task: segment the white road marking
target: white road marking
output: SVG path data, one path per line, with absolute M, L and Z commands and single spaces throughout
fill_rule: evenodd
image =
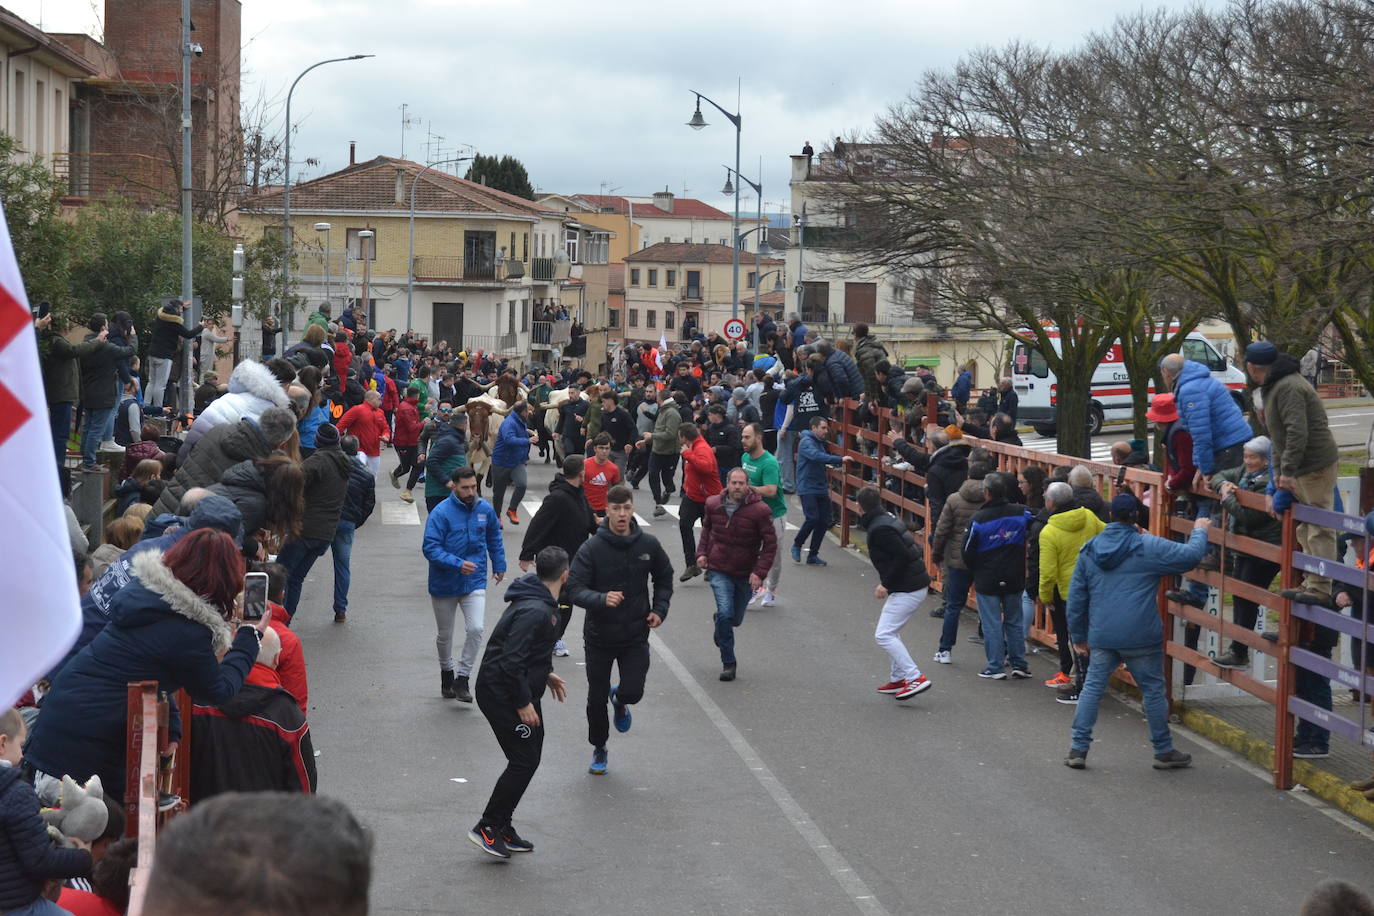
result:
M 380 505 L 382 521 L 384 525 L 420 525 L 419 504 L 409 504 L 402 502 L 384 502 Z
M 802 807 L 770 769 L 720 707 L 715 703 L 658 635 L 650 633 L 651 645 L 763 788 L 770 796 L 786 818 L 849 897 L 858 911 L 871 916 L 889 916 L 889 912 L 844 857 L 830 842 Z
M 542 503 L 538 501 L 526 499 L 520 504 L 528 516 L 532 519 Z M 649 521 L 642 516 L 636 513 L 635 518 L 642 528 L 650 525 Z

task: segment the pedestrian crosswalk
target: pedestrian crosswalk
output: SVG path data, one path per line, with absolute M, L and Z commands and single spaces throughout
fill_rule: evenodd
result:
M 669 504 L 664 507 L 669 516 L 675 519 L 680 519 L 680 505 L 674 504 Z M 785 524 L 785 530 L 798 530 L 798 526 L 792 524 L 789 522 Z M 698 528 L 702 525 L 699 519 L 693 526 Z
M 1056 452 L 1058 446 L 1056 438 L 1035 438 L 1023 440 L 1023 446 L 1028 449 L 1041 452 Z M 1109 461 L 1111 442 L 1092 441 L 1091 459 L 1095 461 Z
M 386 525 L 417 525 L 421 524 L 419 505 L 402 502 L 381 502 L 379 507 L 382 521 Z
M 540 506 L 540 501 L 527 499 L 521 502 L 521 506 L 527 516 L 532 517 L 538 510 Z M 668 517 L 676 521 L 680 518 L 680 504 L 672 503 L 664 506 Z M 634 517 L 641 527 L 647 527 L 651 525 L 651 521 L 637 512 Z M 785 524 L 785 530 L 798 530 L 798 526 L 789 523 Z M 695 523 L 694 528 L 699 528 L 701 524 L 700 519 Z

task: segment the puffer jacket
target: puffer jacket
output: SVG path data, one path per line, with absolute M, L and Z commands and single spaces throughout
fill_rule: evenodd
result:
M 903 522 L 885 510 L 879 508 L 862 516 L 859 521 L 860 528 L 866 531 L 868 554 L 883 587 L 890 593 L 906 593 L 919 591 L 929 586 L 930 578 L 926 572 L 921 548 Z
M 629 533 L 617 536 L 606 523 L 580 548 L 571 565 L 567 588 L 573 603 L 586 609 L 584 624 L 584 638 L 587 643 L 605 647 L 619 647 L 644 643 L 650 634 L 646 615 L 653 612 L 666 621 L 673 587 L 671 562 L 658 540 L 631 521 Z M 619 605 L 611 607 L 606 604 L 606 593 L 619 590 L 625 596 Z
M 726 510 L 724 493 L 717 493 L 706 500 L 701 534 L 695 556 L 706 556 L 708 569 L 734 577 L 745 577 L 751 574 L 766 577 L 773 563 L 778 547 L 770 506 L 752 489 L 745 492 L 743 501 L 731 516 Z
M 1193 463 L 1207 476 L 1215 472 L 1215 453 L 1248 441 L 1253 433 L 1231 393 L 1222 383 L 1212 377 L 1207 366 L 1199 362 L 1187 360 L 1174 385 L 1175 400 L 1181 423 L 1193 438 Z
M 368 403 L 363 403 L 351 408 L 343 414 L 337 425 L 341 435 L 354 435 L 359 441 L 359 452 L 365 456 L 376 457 L 380 455 L 382 438 L 389 435 L 389 429 L 383 410 Z
M 853 357 L 836 348 L 824 361 L 824 367 L 829 377 L 833 398 L 860 397 L 865 391 L 863 378 L 858 366 Z
M 199 801 L 226 792 L 284 791 L 313 793 L 318 785 L 313 748 L 306 718 L 295 697 L 284 688 L 276 670 L 255 664 L 242 690 L 234 697 L 218 705 L 195 704 L 192 709 L 191 774 L 191 796 Z
M 305 475 L 305 510 L 301 527 L 301 538 L 333 541 L 342 512 L 352 470 L 357 463 L 335 446 L 317 449 L 301 464 Z
M 531 520 L 523 540 L 519 556 L 520 561 L 533 561 L 540 550 L 549 546 L 562 547 L 571 559 L 586 540 L 596 531 L 597 523 L 583 488 L 570 483 L 560 475 L 551 480 L 549 491 Z
M 1075 643 L 1087 642 L 1091 647 L 1115 649 L 1163 646 L 1164 635 L 1157 599 L 1158 585 L 1163 576 L 1183 573 L 1194 568 L 1206 553 L 1207 537 L 1205 530 L 1194 529 L 1185 544 L 1141 533 L 1130 523 L 1113 522 L 1083 547 L 1075 567 L 1068 596 L 1067 617 L 1071 641 Z
M 265 364 L 247 359 L 234 368 L 229 380 L 227 393 L 213 401 L 193 422 L 181 451 L 183 461 L 200 439 L 216 426 L 234 423 L 246 417 L 255 419 L 270 407 L 290 407 L 290 401 L 281 385 Z
M 949 496 L 959 490 L 967 477 L 968 469 L 968 458 L 972 446 L 959 440 L 939 449 L 930 456 L 926 473 L 926 496 L 931 518 L 938 524 L 938 519 Z
M 26 750 L 26 758 L 38 769 L 51 775 L 68 774 L 83 784 L 91 775 L 99 775 L 104 786 L 117 795 L 125 784 L 125 753 L 127 741 L 127 686 L 130 681 L 154 680 L 169 695 L 184 687 L 196 703 L 222 704 L 238 693 L 257 656 L 259 643 L 251 628 L 241 627 L 236 633 L 216 609 L 175 577 L 162 561 L 162 551 L 150 550 L 137 554 L 131 564 L 133 579 L 111 600 L 110 623 L 56 677 Z M 216 652 L 226 652 L 220 662 Z
M 454 470 L 467 464 L 468 439 L 466 431 L 459 431 L 447 423 L 437 426 L 427 448 L 425 466 L 425 495 L 427 499 L 443 497 L 450 492 L 447 486 Z
M 460 500 L 455 492 L 451 495 L 433 509 L 427 520 L 423 541 L 422 552 L 429 561 L 428 587 L 430 595 L 437 597 L 463 596 L 487 587 L 487 562 L 490 555 L 493 573 L 504 573 L 507 567 L 499 520 L 491 504 L 478 497 L 469 505 Z M 474 562 L 476 569 L 466 575 L 459 569 L 464 561 Z
M 225 471 L 218 483 L 211 485 L 208 489 L 231 500 L 242 514 L 244 534 L 254 534 L 265 525 L 268 509 L 268 497 L 264 478 L 253 460 L 246 460 L 233 465 Z
M 716 458 L 704 435 L 698 435 L 682 452 L 683 468 L 683 487 L 687 499 L 700 503 L 706 502 L 708 498 L 721 492 L 723 488 L 721 482 Z
M 525 413 L 513 410 L 501 421 L 491 453 L 491 462 L 494 467 L 513 468 L 528 461 L 530 449 L 530 436 Z
M 1038 566 L 1039 600 L 1046 604 L 1051 603 L 1057 593 L 1060 598 L 1068 598 L 1073 572 L 1081 547 L 1104 529 L 1106 525 L 1088 508 L 1081 506 L 1052 514 L 1039 533 L 1039 562 Z
M 355 459 L 350 474 L 344 503 L 340 519 L 351 523 L 356 527 L 362 527 L 370 517 L 375 507 L 375 478 L 367 467 Z
M 274 444 L 265 441 L 255 420 L 246 418 L 234 424 L 218 426 L 206 434 L 177 470 L 154 507 L 153 515 L 175 512 L 185 491 L 197 487 L 207 487 L 219 481 L 226 470 L 241 461 L 268 456 Z
M 876 366 L 879 361 L 889 358 L 887 350 L 876 337 L 870 335 L 858 339 L 855 346 L 854 357 L 863 382 L 865 397 L 878 399 L 882 393 L 882 383 L 876 376 Z
M 1299 477 L 1330 467 L 1338 462 L 1339 453 L 1330 429 L 1326 410 L 1315 390 L 1300 374 L 1298 361 L 1288 354 L 1280 354 L 1276 362 L 1271 366 L 1263 386 L 1264 420 L 1273 444 L 1272 459 L 1276 476 Z
M 682 421 L 681 414 L 672 401 L 659 406 L 652 430 L 651 439 L 651 449 L 654 454 L 665 455 L 676 455 L 679 450 L 678 429 Z
M 203 330 L 199 324 L 186 326 L 183 314 L 172 313 L 159 308 L 151 330 L 148 351 L 149 358 L 170 359 L 175 356 L 181 345 L 182 339 L 191 339 L 200 337 Z
M 986 492 L 981 480 L 965 480 L 958 489 L 945 503 L 936 523 L 932 545 L 932 555 L 939 564 L 947 569 L 967 570 L 962 550 L 973 516 L 982 509 L 986 499 Z
M 22 779 L 18 767 L 0 766 L 0 835 L 6 839 L 0 846 L 0 910 L 5 912 L 27 906 L 39 898 L 47 880 L 74 877 L 88 877 L 93 866 L 90 851 L 56 846 L 47 833 L 47 825 L 39 813 L 40 802 L 32 786 Z
M 979 594 L 996 595 L 1016 594 L 1024 590 L 1026 578 L 1026 540 L 1032 513 L 1023 506 L 1003 500 L 991 499 L 972 518 L 963 548 L 964 564 L 973 574 L 975 591 Z

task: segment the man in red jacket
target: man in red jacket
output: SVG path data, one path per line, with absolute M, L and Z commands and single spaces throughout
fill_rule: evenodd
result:
M 381 379 L 384 383 L 385 390 L 381 391 L 382 397 L 381 408 L 387 420 L 388 428 L 394 430 L 394 415 L 399 406 L 399 395 L 396 383 L 394 379 L 394 368 L 388 364 L 382 371 Z
M 720 650 L 722 662 L 721 681 L 733 681 L 737 673 L 734 629 L 741 625 L 749 602 L 755 590 L 760 588 L 772 565 L 778 546 L 770 508 L 749 485 L 747 471 L 735 467 L 728 475 L 725 491 L 709 497 L 706 502 L 702 533 L 695 561 L 697 568 L 707 570 L 707 578 L 716 602 L 717 610 L 713 618 L 715 630 L 714 639 Z
M 390 435 L 385 416 L 380 407 L 382 396 L 375 390 L 368 390 L 364 396 L 364 402 L 346 411 L 338 423 L 339 435 L 350 434 L 359 439 L 359 452 L 366 457 L 366 465 L 375 478 L 380 475 L 380 449 L 382 441 L 389 441 Z
M 407 391 L 407 395 L 397 408 L 395 416 L 395 427 L 392 440 L 399 460 L 398 466 L 389 473 L 392 487 L 400 488 L 400 478 L 405 474 L 414 472 L 418 464 L 419 446 L 422 424 L 418 410 L 418 392 Z M 401 498 L 409 502 L 409 483 Z
M 704 572 L 693 560 L 696 556 L 694 526 L 704 516 L 706 499 L 722 491 L 717 462 L 713 451 L 694 423 L 684 422 L 679 426 L 678 433 L 683 464 L 683 497 L 679 513 L 679 526 L 686 567 L 678 579 L 684 582 Z

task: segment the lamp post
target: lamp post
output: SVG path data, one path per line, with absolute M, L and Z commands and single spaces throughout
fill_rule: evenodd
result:
M 731 170 L 729 166 L 724 166 L 727 171 L 727 181 L 723 193 L 729 194 L 738 190 L 738 186 L 732 186 L 730 178 L 732 173 L 739 182 L 748 184 L 756 194 L 757 208 L 757 224 L 755 228 L 739 234 L 735 240 L 735 246 L 737 251 L 744 238 L 753 233 L 764 231 L 762 212 L 761 161 L 760 168 L 759 182 L 755 183 L 735 170 Z M 756 245 L 755 256 L 755 312 L 759 311 L 761 307 L 758 301 L 758 279 L 760 271 L 760 257 L 771 254 L 771 248 L 767 245 L 766 232 Z M 754 322 L 754 353 L 758 354 L 760 343 L 757 322 Z M 738 221 L 738 206 L 735 220 Z M 739 265 L 736 258 L 736 271 Z M 738 227 L 736 222 L 736 232 Z
M 410 193 L 409 234 L 408 274 L 406 312 L 406 331 L 410 332 L 412 328 L 412 316 L 414 277 L 414 250 L 416 199 L 418 179 L 435 166 L 451 165 L 471 160 L 473 156 L 464 156 L 432 163 L 425 166 L 412 178 Z
M 369 229 L 362 229 L 357 234 L 359 242 L 359 256 L 363 263 L 363 273 L 360 302 L 359 303 L 364 310 L 370 325 L 372 317 L 370 311 L 370 263 L 375 257 L 375 251 L 374 232 Z
M 330 236 L 331 224 L 327 222 L 318 222 L 313 225 L 314 230 L 325 234 L 324 272 L 325 276 L 325 300 L 332 304 L 331 289 Z
M 199 311 L 194 301 L 192 239 L 193 221 L 191 165 L 192 153 L 191 60 L 193 53 L 200 54 L 200 46 L 191 43 L 191 0 L 182 0 L 181 45 L 182 58 L 181 113 L 182 141 L 181 184 L 182 229 L 181 299 L 188 304 L 183 310 L 187 327 L 194 327 L 200 320 Z M 192 412 L 192 377 L 194 352 L 198 351 L 200 338 L 195 338 L 197 345 L 185 347 L 178 401 L 182 417 Z
M 713 106 L 731 121 L 736 129 L 735 160 L 734 174 L 739 175 L 741 138 L 742 130 L 742 115 L 728 111 L 713 100 L 697 91 L 691 90 L 696 98 L 696 108 L 692 117 L 686 125 L 698 131 L 708 125 L 702 116 L 700 104 L 704 100 Z M 738 243 L 740 208 L 739 185 L 735 185 L 731 188 L 734 198 L 734 207 L 731 236 L 732 242 L 732 318 L 738 318 L 739 293 L 738 289 L 739 253 Z
M 798 318 L 803 320 L 803 298 L 804 286 L 803 282 L 804 268 L 804 232 L 807 222 L 805 203 L 803 203 L 802 212 L 794 218 L 793 222 L 797 237 L 798 262 L 797 281 L 795 289 L 797 297 L 797 312 Z
M 291 156 L 291 101 L 294 90 L 302 78 L 312 70 L 329 63 L 357 60 L 374 57 L 372 54 L 356 54 L 351 56 L 323 60 L 309 66 L 298 75 L 292 83 L 288 91 L 285 114 L 284 169 L 283 202 L 283 243 L 285 247 L 285 255 L 283 267 L 283 283 L 282 294 L 284 298 L 290 295 L 291 256 L 292 252 L 290 222 L 290 204 L 291 182 L 290 178 Z M 190 0 L 185 0 L 188 6 Z

